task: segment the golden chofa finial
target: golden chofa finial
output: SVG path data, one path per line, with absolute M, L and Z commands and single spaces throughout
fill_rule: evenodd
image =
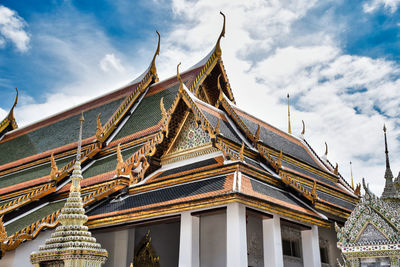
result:
M 328 154 L 328 146 L 326 141 L 325 144 L 325 151 L 324 155 L 327 156 Z
M 338 170 L 338 164 L 337 162 L 333 172 L 335 175 L 338 175 L 339 171 Z
M 361 185 L 359 182 L 356 186 L 355 191 L 354 189 L 354 194 L 358 196 L 362 195 L 361 194 Z
M 291 128 L 290 115 L 290 97 L 288 92 L 287 96 L 288 102 L 288 133 L 291 134 L 292 134 Z
M 305 132 L 305 123 L 303 119 L 302 121 L 302 129 L 301 136 L 303 136 L 304 138 Z
M 156 32 L 158 36 L 158 43 L 156 51 L 153 57 L 150 69 L 150 72 L 154 75 L 156 75 L 157 72 L 156 67 L 155 60 L 157 55 L 159 55 L 160 49 L 160 38 L 161 38 L 159 33 L 157 30 Z
M 220 13 L 223 17 L 223 27 L 219 37 L 217 41 L 217 43 L 215 49 L 216 54 L 219 58 L 221 56 L 222 52 L 220 45 L 220 41 L 222 37 L 225 37 L 225 30 L 226 18 L 224 14 L 220 10 Z
M 177 66 L 177 80 L 180 82 L 179 91 L 183 91 L 184 89 L 183 84 L 179 71 L 179 66 L 181 65 L 181 61 Z
M 18 100 L 19 92 L 17 88 L 15 88 L 16 90 L 16 97 L 13 105 L 8 115 L 8 119 L 13 123 L 11 124 L 13 129 L 19 128 L 18 127 L 18 126 L 15 120 L 14 114 L 14 110 L 18 102 Z
M 350 167 L 351 181 L 351 186 L 353 190 L 355 189 L 354 186 L 353 176 L 352 167 L 352 163 L 350 160 Z
M 56 181 L 58 176 L 58 168 L 55 161 L 54 154 L 55 153 L 52 153 L 50 158 L 51 160 L 51 169 L 50 176 L 51 180 Z

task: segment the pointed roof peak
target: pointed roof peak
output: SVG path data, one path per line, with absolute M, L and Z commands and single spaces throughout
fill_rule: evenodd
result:
M 5 117 L 3 121 L 0 121 L 0 136 L 11 130 L 14 130 L 18 128 L 14 115 L 14 110 L 18 102 L 19 91 L 16 87 L 16 95 L 15 100 L 6 118 Z
M 221 41 L 222 37 L 225 37 L 225 31 L 226 19 L 225 14 L 220 11 L 220 13 L 223 17 L 223 26 L 219 37 L 216 44 L 215 51 L 217 54 L 217 56 L 220 56 L 222 52 L 220 45 L 220 39 Z
M 384 179 L 385 177 L 385 186 L 382 194 L 382 198 L 386 199 L 389 198 L 395 198 L 397 195 L 396 191 L 393 184 L 393 175 L 390 166 L 389 156 L 387 140 L 387 131 L 385 123 L 383 129 L 384 133 L 385 151 L 386 168 L 385 171 Z

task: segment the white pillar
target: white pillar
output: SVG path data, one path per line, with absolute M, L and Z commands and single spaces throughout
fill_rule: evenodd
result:
M 266 267 L 283 267 L 283 263 L 282 240 L 281 235 L 280 216 L 275 215 L 270 219 L 263 219 L 263 234 L 264 266 Z
M 179 267 L 199 267 L 199 224 L 200 222 L 199 217 L 193 216 L 192 216 L 189 211 L 181 213 L 180 235 L 179 254 Z
M 311 230 L 306 230 L 301 232 L 302 244 L 303 258 L 303 262 L 304 266 L 315 267 L 320 267 L 321 265 L 320 253 L 319 244 L 318 227 L 314 225 Z
M 247 243 L 246 232 L 246 211 L 245 206 L 236 202 L 227 204 L 227 210 L 226 214 L 227 222 L 227 235 L 226 239 L 227 243 L 227 266 L 232 267 L 248 267 Z
M 128 229 L 124 230 L 114 232 L 114 245 L 113 254 L 114 252 L 113 259 L 113 265 L 111 266 L 126 266 L 127 259 L 128 255 L 128 240 L 129 236 L 128 233 Z

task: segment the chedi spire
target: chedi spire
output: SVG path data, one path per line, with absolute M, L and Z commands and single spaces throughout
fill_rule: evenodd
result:
M 43 263 L 50 264 L 55 264 L 54 266 L 76 267 L 87 266 L 99 267 L 104 264 L 108 256 L 107 250 L 101 248 L 101 246 L 91 234 L 88 230 L 88 227 L 84 225 L 88 219 L 84 211 L 80 190 L 80 182 L 83 178 L 80 164 L 81 156 L 82 127 L 84 119 L 82 114 L 80 120 L 80 128 L 76 161 L 71 178 L 71 184 L 69 196 L 58 218 L 61 224 L 57 227 L 55 231 L 48 240 L 46 240 L 45 245 L 39 247 L 39 252 L 33 252 L 31 255 L 31 263 L 36 267 L 42 266 Z
M 385 181 L 385 185 L 384 190 L 382 194 L 382 198 L 385 199 L 395 198 L 397 194 L 393 184 L 393 176 L 392 172 L 390 168 L 389 154 L 388 149 L 386 131 L 386 126 L 384 125 L 383 129 L 384 133 L 385 149 L 386 165 L 385 176 L 384 174 Z

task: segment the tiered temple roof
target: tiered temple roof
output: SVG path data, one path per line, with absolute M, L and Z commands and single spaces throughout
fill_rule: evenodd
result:
M 318 156 L 304 138 L 289 134 L 247 113 L 236 106 L 232 90 L 223 64 L 220 43 L 225 31 L 225 19 L 224 26 L 216 45 L 208 56 L 190 69 L 173 77 L 159 81 L 155 65 L 156 56 L 159 52 L 160 42 L 149 68 L 137 79 L 123 88 L 31 125 L 5 132 L 0 142 L 0 210 L 7 235 L 1 245 L 2 254 L 15 249 L 24 241 L 33 239 L 44 229 L 55 228 L 59 223 L 60 210 L 68 196 L 77 147 L 73 137 L 78 128 L 78 117 L 81 112 L 85 113 L 86 122 L 83 129 L 82 154 L 81 161 L 84 178 L 81 182 L 83 203 L 88 219 L 89 228 L 102 227 L 130 222 L 159 215 L 175 214 L 179 211 L 201 207 L 210 207 L 229 202 L 237 201 L 260 210 L 277 213 L 296 220 L 329 228 L 332 221 L 345 222 L 360 198 L 332 165 Z

